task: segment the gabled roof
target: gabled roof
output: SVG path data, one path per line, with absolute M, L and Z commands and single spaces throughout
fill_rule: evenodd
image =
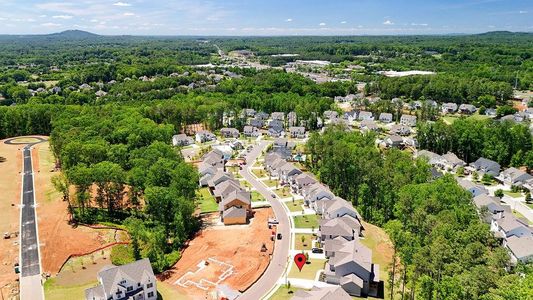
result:
M 110 268 L 105 268 L 98 273 L 103 289 L 107 295 L 112 294 L 113 289 L 123 278 L 127 278 L 134 282 L 141 282 L 145 274 L 152 277 L 154 276 L 154 274 L 148 258 L 145 258 L 125 265 L 119 266 L 114 266 Z
M 355 262 L 369 272 L 373 271 L 372 270 L 372 251 L 367 247 L 362 244 L 359 240 L 356 239 L 351 241 L 347 241 L 341 249 L 337 251 L 334 258 L 329 261 L 336 267 L 343 265 L 347 263 Z
M 320 232 L 322 235 L 343 236 L 354 236 L 354 229 L 357 233 L 361 227 L 359 221 L 352 217 L 348 216 L 343 216 L 338 218 L 326 219 L 322 219 L 320 223 Z
M 327 215 L 339 209 L 345 208 L 351 212 L 352 212 L 357 216 L 359 215 L 358 214 L 352 204 L 345 200 L 339 197 L 336 197 L 332 199 L 330 203 L 331 203 L 326 209 L 324 213 Z
M 533 256 L 533 236 L 516 237 L 518 236 L 512 236 L 506 239 L 508 249 L 514 254 L 514 256 L 519 259 Z
M 511 167 L 501 172 L 501 175 L 506 176 L 508 176 L 511 180 L 513 182 L 519 179 L 519 177 L 521 181 L 525 181 L 529 179 L 533 178 L 531 175 L 521 170 L 517 169 L 513 167 Z
M 450 152 L 445 153 L 447 154 L 442 155 L 442 158 L 447 162 L 455 166 L 458 165 L 460 166 L 465 165 L 465 162 L 457 157 L 454 153 Z
M 245 217 L 246 217 L 247 214 L 246 209 L 242 208 L 239 208 L 235 206 L 233 206 L 223 212 L 223 218 Z
M 297 291 L 291 299 L 292 300 L 352 300 L 351 296 L 340 286 L 334 286 L 318 287 L 314 286 L 311 290 L 307 291 L 301 289 Z
M 503 207 L 499 204 L 500 200 L 498 197 L 487 195 L 489 194 L 481 194 L 473 198 L 474 203 L 479 210 L 483 207 L 487 207 L 488 209 L 492 214 L 505 211 Z
M 504 217 L 498 220 L 498 226 L 506 233 L 515 229 L 522 227 L 527 228 L 524 224 L 520 222 L 511 214 L 505 214 Z
M 317 182 L 317 180 L 310 175 L 306 173 L 301 173 L 294 178 L 295 182 L 299 185 L 308 185 Z
M 250 193 L 245 191 L 240 190 L 236 190 L 236 191 L 231 192 L 224 197 L 220 203 L 220 207 L 222 207 L 228 203 L 232 201 L 237 199 L 238 200 L 245 204 L 250 204 L 251 202 L 250 197 Z
M 105 293 L 103 288 L 102 285 L 98 285 L 92 288 L 89 288 L 85 290 L 85 299 L 105 299 Z

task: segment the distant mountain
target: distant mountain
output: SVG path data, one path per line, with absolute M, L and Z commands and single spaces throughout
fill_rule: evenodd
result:
M 530 35 L 533 33 L 529 32 L 520 32 L 502 31 L 492 31 L 488 32 L 482 33 L 476 35 L 483 36 L 493 36 L 497 37 L 502 36 L 519 36 Z
M 56 37 L 68 39 L 82 39 L 98 37 L 99 35 L 90 32 L 79 30 L 68 30 L 60 32 L 46 35 L 46 36 L 51 37 Z

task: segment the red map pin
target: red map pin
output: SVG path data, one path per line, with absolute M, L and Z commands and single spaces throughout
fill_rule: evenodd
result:
M 300 271 L 300 273 L 302 269 L 306 262 L 306 256 L 304 254 L 300 253 L 296 255 L 295 254 L 294 260 L 295 264 L 296 264 Z

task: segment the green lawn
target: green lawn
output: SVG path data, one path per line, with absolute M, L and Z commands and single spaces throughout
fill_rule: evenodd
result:
M 469 119 L 478 120 L 483 120 L 491 118 L 491 116 L 483 115 L 479 115 L 479 114 L 477 111 L 476 113 L 468 117 Z
M 531 209 L 533 209 L 533 203 L 526 203 L 527 206 Z
M 446 116 L 442 117 L 443 121 L 447 124 L 451 124 L 450 125 L 454 123 L 458 118 L 459 117 L 451 116 Z
M 159 281 L 157 281 L 158 300 L 183 300 L 188 299 L 190 298 L 185 295 L 183 295 L 179 293 L 176 289 L 171 287 L 168 283 Z
M 260 193 L 256 191 L 252 191 L 251 194 L 251 200 L 254 201 L 265 201 L 265 199 Z
M 291 278 L 296 278 L 312 280 L 315 279 L 315 278 L 317 271 L 322 270 L 324 269 L 326 261 L 325 259 L 314 259 L 310 258 L 312 259 L 309 259 L 310 264 L 306 263 L 303 267 L 301 271 L 294 265 L 289 273 L 288 277 Z
M 69 286 L 63 286 L 57 285 L 54 278 L 48 279 L 44 284 L 44 291 L 46 300 L 50 300 L 77 299 L 85 299 L 85 290 L 92 287 L 97 286 L 96 276 L 94 282 L 86 283 L 88 284 Z
M 291 299 L 296 291 L 300 290 L 299 288 L 291 287 L 290 289 L 285 285 L 281 285 L 276 291 L 269 299 L 270 300 L 287 300 Z
M 265 170 L 261 169 L 252 169 L 252 173 L 259 178 L 261 178 L 267 176 L 267 174 Z
M 299 200 L 285 202 L 286 205 L 291 212 L 295 212 L 300 211 L 303 209 L 302 206 L 304 201 L 301 199 Z
M 202 213 L 219 211 L 218 210 L 218 205 L 215 200 L 214 196 L 211 195 L 208 188 L 204 187 L 199 190 L 197 194 L 198 204 Z
M 256 161 L 253 165 L 253 167 L 263 167 L 263 163 L 259 161 Z
M 263 181 L 263 183 L 269 187 L 272 187 L 279 186 L 279 181 L 277 180 L 267 180 L 269 179 Z
M 298 250 L 311 250 L 312 246 L 312 240 L 315 239 L 314 235 L 312 234 L 295 233 L 295 249 Z M 302 242 L 302 236 L 306 238 L 305 239 L 304 242 Z
M 244 180 L 242 181 L 240 181 L 241 186 L 242 186 L 246 189 L 250 188 L 251 187 L 252 187 L 250 183 L 248 181 Z
M 298 216 L 294 217 L 294 221 L 296 229 L 297 228 L 310 228 L 315 227 L 313 228 L 318 229 L 319 221 L 318 223 L 319 217 L 316 215 L 305 215 L 301 216 Z
M 533 225 L 533 222 L 529 221 L 524 215 L 519 212 L 515 210 L 512 211 L 513 215 L 517 218 L 520 218 L 528 221 L 529 225 Z
M 283 187 L 274 191 L 280 198 L 286 198 L 291 196 L 290 189 L 289 187 Z
M 522 197 L 522 194 L 519 192 L 503 191 L 504 194 L 514 198 L 518 198 Z

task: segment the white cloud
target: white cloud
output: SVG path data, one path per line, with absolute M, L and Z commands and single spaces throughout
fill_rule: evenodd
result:
M 287 20 L 286 18 L 286 22 L 291 22 L 294 20 L 292 18 L 288 18 Z
M 91 19 L 90 22 L 92 23 L 96 23 L 99 21 L 96 19 Z
M 74 16 L 67 15 L 56 15 L 51 17 L 54 19 L 63 19 L 65 20 L 74 18 L 72 17 Z
M 131 12 L 127 12 L 122 15 L 126 16 L 134 16 L 135 14 Z
M 45 18 L 48 16 L 46 15 L 40 15 L 39 18 Z
M 319 23 L 319 26 L 326 26 L 326 23 L 322 22 L 323 23 Z
M 123 2 L 117 2 L 113 4 L 114 6 L 127 7 L 131 6 L 131 4 Z
M 348 23 L 346 22 L 348 21 L 342 21 L 339 23 L 344 24 Z
M 426 23 L 411 23 L 411 26 L 428 26 L 428 24 Z
M 58 23 L 47 22 L 49 23 L 41 23 L 40 25 L 44 27 L 58 27 L 62 25 Z
M 526 14 L 529 12 L 527 11 L 521 11 L 523 10 L 519 11 L 519 14 Z
M 394 24 L 391 20 L 387 20 L 382 23 L 385 25 L 394 25 Z

